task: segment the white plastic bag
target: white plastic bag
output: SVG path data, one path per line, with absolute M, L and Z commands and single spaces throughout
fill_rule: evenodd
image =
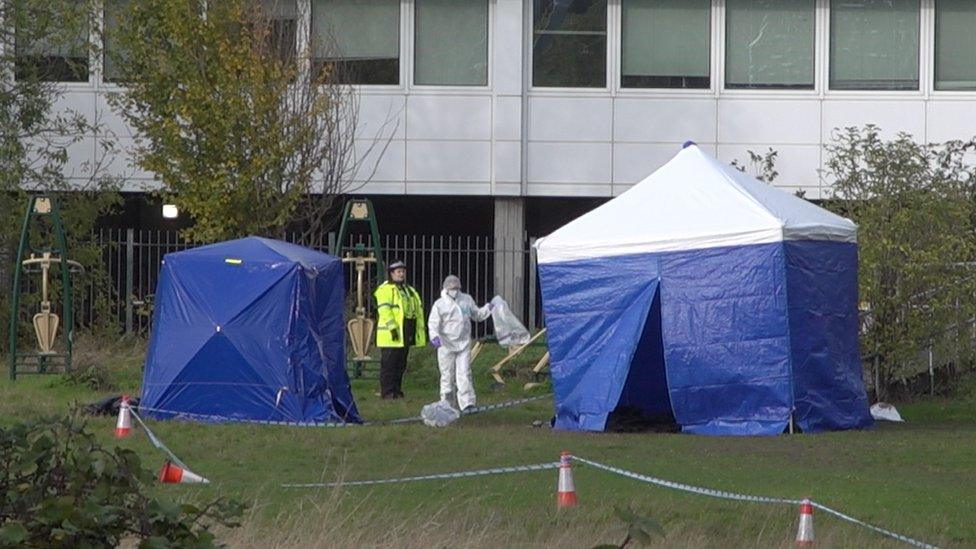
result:
M 506 301 L 501 296 L 496 296 L 490 301 L 494 306 L 491 313 L 496 337 L 498 342 L 501 346 L 509 348 L 519 346 L 528 343 L 530 339 L 530 335 L 528 331 L 519 319 L 511 310 Z
M 424 424 L 433 427 L 445 427 L 460 418 L 460 412 L 449 403 L 442 400 L 423 406 L 421 414 Z
M 893 405 L 883 402 L 878 402 L 870 407 L 870 413 L 875 420 L 883 420 L 897 422 L 904 422 L 897 410 Z

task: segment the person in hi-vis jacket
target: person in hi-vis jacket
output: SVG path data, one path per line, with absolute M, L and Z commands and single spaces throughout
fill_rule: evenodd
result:
M 406 264 L 401 261 L 395 261 L 388 266 L 388 279 L 374 291 L 377 307 L 377 323 L 376 344 L 381 350 L 380 371 L 380 396 L 385 399 L 403 398 L 402 383 L 410 347 L 424 346 L 427 342 L 422 298 L 415 288 L 406 283 Z
M 471 321 L 484 321 L 490 316 L 493 305 L 489 303 L 479 308 L 471 296 L 461 291 L 461 284 L 458 276 L 450 275 L 444 280 L 440 297 L 432 306 L 428 320 L 428 331 L 432 345 L 437 348 L 438 365 L 440 370 L 440 399 L 455 405 L 454 394 L 456 394 L 458 408 L 463 411 L 475 405 L 476 397 L 471 377 L 470 358 L 472 340 L 471 333 Z

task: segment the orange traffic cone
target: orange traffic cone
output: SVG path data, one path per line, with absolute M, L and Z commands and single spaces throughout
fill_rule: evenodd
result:
M 800 514 L 799 525 L 796 540 L 796 547 L 812 547 L 814 543 L 813 508 L 809 499 L 804 499 L 801 504 L 800 509 Z
M 159 474 L 159 481 L 163 483 L 202 483 L 206 484 L 210 481 L 196 474 L 189 470 L 180 467 L 167 460 L 164 465 Z
M 557 493 L 557 508 L 564 508 L 577 507 L 578 501 L 573 481 L 571 463 L 571 457 L 570 453 L 565 451 L 561 453 L 560 460 Z
M 120 403 L 115 434 L 116 438 L 122 438 L 126 437 L 130 434 L 132 429 L 131 414 L 128 395 L 123 395 Z

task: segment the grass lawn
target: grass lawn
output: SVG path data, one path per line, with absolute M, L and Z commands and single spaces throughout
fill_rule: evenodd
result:
M 585 547 L 623 540 L 624 528 L 613 514 L 613 505 L 622 504 L 661 521 L 668 535 L 657 544 L 670 547 L 791 547 L 798 513 L 793 507 L 723 501 L 656 487 L 580 465 L 573 470 L 581 507 L 566 513 L 554 509 L 555 470 L 444 481 L 332 489 L 282 489 L 279 484 L 383 478 L 555 461 L 562 450 L 640 473 L 723 490 L 791 498 L 808 497 L 866 521 L 941 546 L 976 546 L 976 522 L 971 517 L 976 507 L 976 395 L 972 391 L 952 400 L 932 400 L 898 405 L 906 424 L 881 424 L 869 431 L 756 438 L 713 438 L 675 434 L 586 434 L 559 432 L 531 426 L 534 420 L 548 421 L 552 413 L 551 399 L 465 418 L 447 429 L 432 429 L 419 424 L 338 429 L 153 422 L 149 425 L 176 454 L 213 483 L 207 486 L 165 486 L 158 489 L 175 498 L 209 498 L 220 495 L 243 499 L 251 505 L 244 527 L 222 533 L 221 539 L 234 546 L 548 546 Z M 32 416 L 57 414 L 110 393 L 67 383 L 59 376 L 32 376 L 10 381 L 0 382 L 0 421 L 7 423 Z M 375 397 L 376 381 L 359 379 L 352 383 L 362 413 L 368 419 L 386 419 L 418 414 L 420 406 L 436 399 L 436 365 L 430 349 L 413 353 L 403 401 L 386 402 Z M 89 351 L 84 360 L 101 362 L 121 390 L 137 393 L 143 345 L 137 341 Z M 816 515 L 817 542 L 823 547 L 896 547 L 902 544 L 820 513 Z M 502 390 L 492 391 L 486 369 L 501 353 L 496 347 L 476 361 L 479 404 L 545 393 L 546 388 L 522 392 L 522 380 L 513 380 Z M 140 452 L 149 467 L 161 466 L 164 457 L 139 433 L 119 443 Z M 115 418 L 92 418 L 90 426 L 112 445 Z M 526 368 L 543 352 L 540 347 L 519 362 Z

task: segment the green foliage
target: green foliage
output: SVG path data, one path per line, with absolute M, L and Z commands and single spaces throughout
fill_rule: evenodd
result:
M 614 506 L 614 513 L 618 519 L 622 521 L 627 527 L 627 534 L 625 539 L 620 545 L 610 544 L 598 545 L 593 549 L 621 549 L 626 547 L 632 542 L 636 542 L 641 545 L 649 545 L 655 536 L 664 538 L 665 531 L 658 521 L 650 517 L 639 515 L 628 508 L 618 506 Z
M 142 467 L 139 457 L 129 449 L 104 449 L 76 418 L 70 417 L 58 420 L 45 420 L 0 428 L 0 491 L 3 499 L 0 503 L 0 547 L 19 547 L 113 547 L 132 539 L 139 540 L 139 547 L 213 547 L 215 539 L 209 528 L 216 524 L 233 527 L 243 511 L 243 505 L 221 499 L 202 506 L 179 504 L 148 496 L 153 474 Z
M 205 3 L 198 0 L 147 0 L 132 2 L 121 18 L 117 37 L 119 64 L 128 87 L 109 100 L 143 139 L 135 154 L 138 165 L 158 175 L 167 199 L 194 218 L 194 225 L 183 236 L 198 241 L 210 241 L 251 234 L 282 237 L 287 224 L 321 217 L 322 212 L 309 207 L 309 197 L 338 195 L 340 188 L 329 185 L 335 159 L 351 153 L 350 141 L 336 140 L 337 135 L 353 136 L 330 85 L 323 85 L 330 74 L 327 70 L 313 77 L 308 69 L 308 59 L 299 60 L 289 46 L 291 38 L 272 23 L 261 2 L 250 0 L 225 0 Z
M 52 107 L 63 93 L 63 85 L 53 81 L 51 71 L 59 69 L 41 54 L 46 50 L 79 51 L 87 59 L 87 35 L 94 14 L 90 3 L 71 0 L 12 0 L 0 4 L 0 17 L 5 23 L 0 29 L 0 64 L 15 68 L 15 78 L 0 78 L 0 262 L 0 326 L 6 327 L 9 320 L 10 258 L 14 252 L 28 192 L 42 192 L 59 195 L 71 258 L 85 265 L 88 277 L 75 283 L 80 285 L 90 283 L 101 289 L 105 282 L 100 250 L 91 244 L 90 235 L 96 219 L 120 203 L 117 179 L 104 176 L 101 162 L 111 154 L 115 143 L 101 137 L 102 151 L 72 174 L 67 171 L 68 149 L 97 131 L 97 124 L 72 110 L 56 110 Z M 59 285 L 56 281 L 52 288 L 55 300 L 58 296 Z M 69 72 L 79 70 L 70 63 L 63 69 Z M 0 337 L 0 350 L 4 350 L 8 340 Z M 26 296 L 25 301 L 36 302 L 33 296 Z
M 959 362 L 973 353 L 968 322 L 976 313 L 976 303 L 972 298 L 976 289 L 974 218 L 974 168 L 965 157 L 976 149 L 976 142 L 951 141 L 940 145 L 921 145 L 902 132 L 889 142 L 881 138 L 879 128 L 869 125 L 862 129 L 851 127 L 837 133 L 834 142 L 826 148 L 825 172 L 833 181 L 834 196 L 829 206 L 859 224 L 860 292 L 863 307 L 869 309 L 862 339 L 865 357 L 876 358 L 879 399 L 893 382 L 918 371 L 917 354 L 931 344 Z
M 774 167 L 779 153 L 770 147 L 764 154 L 757 153 L 751 150 L 747 150 L 750 165 L 754 173 L 753 176 L 760 181 L 771 184 L 775 181 L 779 174 Z M 746 172 L 746 166 L 735 159 L 731 163 L 732 166 L 742 172 Z

